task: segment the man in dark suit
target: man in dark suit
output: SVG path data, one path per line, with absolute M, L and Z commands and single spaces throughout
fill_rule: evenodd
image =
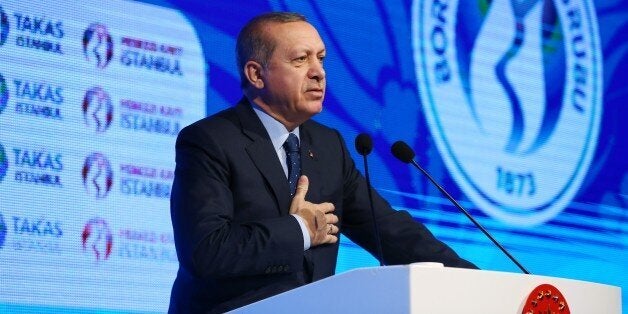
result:
M 270 13 L 255 18 L 244 27 L 237 39 L 238 62 L 244 96 L 236 106 L 194 123 L 181 131 L 176 144 L 176 168 L 171 200 L 171 213 L 180 267 L 172 290 L 170 312 L 182 313 L 215 312 L 230 310 L 334 274 L 338 249 L 338 232 L 342 233 L 375 255 L 376 248 L 366 182 L 355 166 L 342 137 L 337 131 L 309 119 L 321 111 L 326 83 L 323 62 L 326 53 L 325 46 L 315 28 L 300 15 L 292 13 Z M 461 258 L 406 212 L 394 210 L 373 190 L 375 216 L 380 230 L 384 259 L 389 265 L 426 261 L 443 262 L 446 266 L 476 268 L 472 264 Z

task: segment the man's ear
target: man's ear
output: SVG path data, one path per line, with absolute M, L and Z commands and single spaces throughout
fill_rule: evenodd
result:
M 258 89 L 264 88 L 264 83 L 262 73 L 263 68 L 260 63 L 250 60 L 244 65 L 244 74 L 246 78 L 252 86 Z

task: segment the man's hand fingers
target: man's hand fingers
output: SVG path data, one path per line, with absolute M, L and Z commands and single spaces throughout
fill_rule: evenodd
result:
M 315 210 L 315 220 L 316 228 L 318 232 L 326 232 L 327 224 L 326 218 L 324 213 L 318 210 Z
M 332 224 L 328 224 L 329 228 L 328 233 L 330 235 L 337 235 L 339 231 L 339 229 L 336 225 Z
M 293 199 L 291 203 L 290 212 L 292 214 L 297 214 L 301 211 L 301 207 L 306 203 L 305 198 L 307 191 L 309 187 L 309 181 L 307 176 L 301 175 L 298 180 L 296 191 Z
M 339 240 L 337 234 L 329 234 L 327 230 L 328 230 L 328 226 L 326 229 L 324 226 L 323 230 L 317 231 L 312 244 L 313 246 L 317 246 L 323 244 L 330 244 L 335 243 Z
M 325 202 L 317 205 L 317 208 L 325 213 L 329 213 L 334 211 L 335 210 L 335 206 L 331 203 L 329 202 Z
M 309 180 L 306 175 L 301 175 L 298 180 L 297 185 L 296 191 L 294 197 L 294 199 L 305 200 L 305 197 L 307 193 L 309 186 Z
M 328 243 L 332 244 L 337 242 L 338 241 L 338 237 L 335 235 L 327 235 L 325 239 L 324 243 Z
M 339 229 L 336 225 L 339 221 L 338 217 L 334 214 L 335 206 L 331 203 L 327 202 L 318 204 L 313 204 L 304 200 L 306 196 L 309 186 L 309 180 L 307 176 L 301 175 L 297 183 L 297 188 L 291 204 L 290 213 L 299 215 L 307 221 L 312 242 L 312 246 L 316 246 L 321 244 L 334 243 L 338 242 L 338 235 Z
M 331 224 L 337 224 L 339 221 L 338 217 L 334 214 L 327 214 L 325 215 L 326 223 Z

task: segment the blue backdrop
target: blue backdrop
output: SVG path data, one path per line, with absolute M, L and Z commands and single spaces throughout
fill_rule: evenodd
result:
M 328 86 L 323 112 L 314 119 L 339 130 L 351 147 L 356 135 L 365 131 L 374 138 L 374 152 L 368 157 L 373 186 L 396 208 L 408 211 L 468 260 L 487 270 L 521 272 L 418 172 L 390 155 L 390 144 L 403 139 L 418 152 L 416 159 L 533 274 L 584 280 L 621 286 L 624 305 L 628 300 L 628 194 L 626 109 L 628 61 L 628 3 L 619 0 L 515 1 L 430 1 L 420 0 L 374 1 L 179 1 L 153 0 L 143 2 L 179 11 L 193 27 L 203 52 L 205 86 L 204 93 L 207 116 L 230 106 L 240 99 L 239 79 L 234 59 L 235 39 L 241 26 L 258 13 L 280 10 L 302 12 L 319 31 L 327 47 L 326 69 Z M 337 272 L 378 264 L 376 259 L 343 237 Z M 169 287 L 159 287 L 162 294 L 128 301 L 135 304 L 157 301 L 158 309 L 166 309 Z M 13 302 L 3 296 L 7 309 L 29 308 L 25 302 Z M 129 306 L 133 311 L 153 311 L 154 307 Z M 174 279 L 174 264 L 167 264 L 167 275 Z M 361 157 L 350 148 L 361 170 Z M 2 124 L 0 137 L 10 132 Z M 183 109 L 187 104 L 170 100 Z M 71 312 L 72 306 L 58 307 Z M 106 3 L 97 10 L 107 11 Z
M 566 60 L 570 49 L 581 49 L 591 55 L 599 53 L 588 66 L 588 84 L 600 84 L 597 90 L 591 88 L 587 93 L 598 93 L 599 99 L 588 99 L 589 117 L 585 122 L 563 120 L 554 123 L 588 132 L 573 131 L 577 137 L 590 137 L 588 147 L 572 145 L 577 139 L 568 130 L 560 131 L 563 140 L 546 141 L 545 147 L 555 145 L 539 158 L 531 159 L 514 152 L 504 163 L 537 163 L 528 168 L 549 174 L 536 182 L 536 189 L 542 190 L 554 180 L 559 188 L 570 184 L 569 180 L 578 180 L 571 197 L 548 196 L 548 200 L 564 203 L 550 215 L 541 208 L 545 203 L 539 201 L 538 209 L 524 203 L 519 210 L 514 201 L 504 200 L 501 216 L 497 205 L 483 211 L 479 202 L 473 202 L 461 187 L 466 184 L 444 162 L 446 153 L 439 149 L 436 139 L 438 128 L 430 128 L 426 116 L 426 107 L 439 106 L 452 110 L 448 119 L 464 129 L 466 116 L 460 113 L 460 120 L 455 120 L 457 112 L 468 110 L 464 97 L 448 103 L 429 99 L 428 84 L 419 84 L 417 72 L 427 70 L 417 63 L 416 28 L 427 21 L 418 21 L 417 14 L 429 15 L 429 1 L 346 1 L 248 1 L 244 4 L 218 1 L 206 2 L 169 3 L 185 12 L 197 29 L 203 45 L 208 67 L 208 115 L 239 100 L 238 77 L 233 56 L 235 38 L 241 25 L 260 12 L 282 10 L 302 12 L 318 28 L 327 46 L 326 68 L 328 77 L 328 88 L 323 113 L 314 119 L 340 130 L 350 145 L 357 134 L 367 132 L 374 137 L 375 149 L 369 160 L 373 184 L 395 207 L 408 210 L 464 256 L 485 269 L 519 272 L 517 268 L 420 175 L 391 156 L 390 145 L 397 140 L 405 140 L 417 151 L 417 160 L 436 178 L 533 273 L 606 283 L 623 287 L 625 305 L 628 280 L 627 190 L 628 186 L 627 164 L 626 111 L 622 104 L 627 100 L 626 73 L 627 67 L 628 5 L 621 1 L 579 1 L 581 18 L 590 24 L 582 36 L 598 37 L 596 45 L 569 48 L 579 43 L 570 29 L 569 13 L 555 13 L 560 9 L 550 1 L 531 1 L 537 11 L 521 17 L 529 26 L 524 40 L 533 41 L 535 36 L 545 38 L 544 46 L 536 48 L 542 56 L 523 60 L 517 66 L 522 70 L 512 70 L 508 79 L 520 88 L 512 93 L 546 103 L 547 112 L 568 110 L 578 96 L 567 88 L 569 77 L 579 75 Z M 461 56 L 468 63 L 483 63 L 481 53 L 504 55 L 508 53 L 516 31 L 509 29 L 512 12 L 508 1 L 448 1 L 450 11 L 457 10 L 448 35 L 458 36 L 458 54 L 471 56 L 475 42 L 483 41 L 484 51 L 476 52 L 475 58 Z M 481 167 L 483 163 L 500 164 L 493 152 L 507 146 L 498 140 L 462 136 L 453 145 L 469 145 L 459 154 L 467 154 L 468 167 Z M 490 106 L 484 109 L 484 124 L 498 123 L 505 124 L 503 135 L 508 136 L 513 122 L 500 119 L 514 115 L 509 109 L 516 96 L 510 98 L 493 95 L 504 104 L 475 103 L 476 107 Z M 377 264 L 375 260 L 349 242 L 343 241 L 338 271 Z M 476 74 L 469 89 L 502 93 L 506 82 Z M 591 159 L 555 176 L 553 171 L 561 166 L 564 156 L 585 154 L 587 149 Z M 554 17 L 534 17 L 545 2 L 554 7 Z M 542 116 L 532 103 L 521 101 L 523 109 Z M 459 77 L 465 68 L 460 65 L 450 75 Z M 549 94 L 539 100 L 533 96 L 536 92 Z M 361 167 L 360 155 L 351 151 Z M 573 178 L 576 171 L 581 171 L 581 179 Z M 542 24 L 550 35 L 539 32 Z M 525 180 L 522 193 L 529 193 Z M 490 95 L 475 99 L 491 100 Z M 479 188 L 491 189 L 483 182 Z M 483 89 L 483 84 L 497 87 Z M 490 177 L 492 173 L 477 172 Z M 420 40 L 430 40 L 429 34 Z

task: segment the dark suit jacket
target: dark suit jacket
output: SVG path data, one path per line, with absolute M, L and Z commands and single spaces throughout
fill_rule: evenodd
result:
M 176 145 L 176 167 L 171 200 L 171 212 L 176 248 L 180 266 L 172 291 L 169 312 L 190 313 L 230 310 L 334 274 L 339 244 L 321 245 L 303 252 L 303 236 L 296 219 L 288 214 L 291 201 L 287 180 L 268 135 L 249 103 L 244 99 L 234 107 L 199 121 L 183 129 L 179 134 Z M 312 203 L 330 202 L 334 204 L 341 232 L 373 254 L 376 250 L 366 182 L 356 167 L 339 132 L 312 121 L 300 125 L 300 141 L 302 173 L 308 176 L 310 184 L 306 199 Z M 447 266 L 475 268 L 474 265 L 460 258 L 447 246 L 433 237 L 423 225 L 413 220 L 406 211 L 394 211 L 377 193 L 373 193 L 377 220 L 381 235 L 384 257 L 387 264 L 403 264 L 422 261 L 440 261 Z

